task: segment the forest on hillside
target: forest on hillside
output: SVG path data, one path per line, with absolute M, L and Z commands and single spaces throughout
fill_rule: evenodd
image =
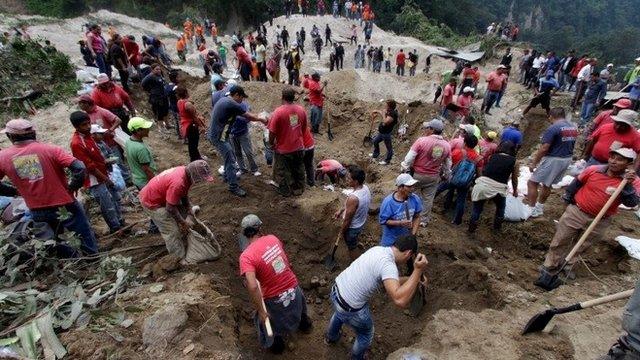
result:
M 555 50 L 561 52 L 573 49 L 619 64 L 629 63 L 640 54 L 640 22 L 637 18 L 640 0 L 571 0 L 484 0 L 479 2 L 472 0 L 371 0 L 370 2 L 376 13 L 378 25 L 396 32 L 414 36 L 437 45 L 456 46 L 475 40 L 491 22 L 504 22 L 511 21 L 521 25 L 522 41 L 528 41 L 541 50 Z M 27 8 L 34 13 L 59 17 L 75 16 L 83 12 L 105 8 L 135 16 L 165 22 L 179 24 L 185 16 L 200 17 L 205 14 L 217 20 L 224 27 L 226 22 L 234 18 L 235 24 L 255 24 L 267 20 L 270 7 L 278 14 L 282 13 L 282 0 L 99 0 L 25 0 Z M 305 0 L 310 2 L 313 9 L 317 0 Z M 331 0 L 324 0 L 330 9 Z

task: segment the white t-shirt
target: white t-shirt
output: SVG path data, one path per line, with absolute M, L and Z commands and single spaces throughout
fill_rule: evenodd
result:
M 577 80 L 580 81 L 588 81 L 590 76 L 592 72 L 592 68 L 591 64 L 587 64 L 580 70 L 577 76 Z
M 371 202 L 371 194 L 369 189 L 366 184 L 360 189 L 356 190 L 348 196 L 354 196 L 358 198 L 358 206 L 353 217 L 349 228 L 359 228 L 363 226 L 367 220 L 370 202 Z
M 262 44 L 261 44 L 256 47 L 256 62 L 259 63 L 264 62 L 266 57 L 266 47 Z
M 540 69 L 546 62 L 546 58 L 542 55 L 534 59 L 532 66 L 532 67 L 536 69 Z
M 336 284 L 339 292 L 343 300 L 350 306 L 354 308 L 361 308 L 367 303 L 373 294 L 386 279 L 394 279 L 399 280 L 399 273 L 394 259 L 392 247 L 375 246 L 364 253 L 359 257 L 346 269 L 336 277 Z

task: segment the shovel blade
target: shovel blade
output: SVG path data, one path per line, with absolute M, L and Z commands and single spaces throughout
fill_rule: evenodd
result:
M 363 146 L 366 147 L 370 147 L 372 145 L 372 141 L 373 141 L 371 136 L 365 136 L 363 140 Z
M 543 330 L 548 324 L 557 312 L 556 309 L 550 309 L 538 314 L 534 315 L 528 322 L 525 326 L 521 334 L 524 335 L 530 333 L 539 332 Z
M 326 268 L 330 271 L 334 270 L 337 266 L 337 262 L 335 261 L 335 257 L 330 254 L 323 259 L 323 263 Z

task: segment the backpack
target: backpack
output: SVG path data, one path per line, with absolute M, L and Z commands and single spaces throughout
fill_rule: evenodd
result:
M 469 186 L 474 179 L 476 174 L 476 161 L 468 159 L 466 150 L 463 150 L 463 159 L 453 168 L 451 181 L 449 182 L 454 186 L 463 188 Z

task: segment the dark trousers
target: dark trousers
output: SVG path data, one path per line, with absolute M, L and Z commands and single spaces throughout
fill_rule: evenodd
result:
M 128 85 L 129 75 L 129 73 L 127 69 L 122 70 L 118 69 L 121 84 L 124 90 L 129 93 L 130 91 L 130 89 Z
M 315 178 L 314 156 L 314 148 L 308 149 L 304 151 L 304 155 L 303 160 L 305 170 L 306 180 L 307 185 L 311 186 L 315 186 L 314 176 Z
M 457 225 L 462 224 L 462 218 L 464 214 L 465 206 L 466 199 L 468 191 L 468 187 L 458 187 L 448 182 L 440 184 L 436 192 L 436 197 L 441 193 L 448 190 L 445 198 L 444 207 L 446 211 L 452 208 L 453 202 L 453 197 L 457 194 L 455 205 L 453 223 Z
M 343 62 L 344 60 L 344 56 L 336 56 L 336 70 L 340 70 L 344 68 Z
M 506 197 L 499 195 L 497 195 L 491 199 L 494 203 L 496 207 L 496 212 L 494 218 L 494 228 L 499 228 L 504 220 L 504 216 L 506 204 Z M 473 204 L 471 218 L 470 222 L 473 224 L 477 224 L 482 213 L 484 208 L 485 203 L 490 199 L 484 200 L 474 201 Z
M 274 166 L 273 177 L 275 182 L 279 184 L 278 192 L 283 196 L 300 195 L 304 192 L 305 182 L 304 151 L 300 150 L 292 153 L 284 154 L 275 153 L 274 160 Z
M 81 247 L 84 252 L 88 254 L 95 254 L 98 250 L 97 241 L 88 219 L 81 205 L 76 201 L 63 206 L 43 209 L 37 209 L 31 210 L 32 216 L 34 221 L 48 223 L 51 227 L 57 233 L 61 230 L 60 227 L 73 232 L 79 236 L 81 241 Z M 60 208 L 64 208 L 71 215 L 62 220 L 59 214 Z
M 202 159 L 198 149 L 199 143 L 199 131 L 198 127 L 191 123 L 187 129 L 188 153 L 189 151 L 190 162 Z
M 294 85 L 298 86 L 300 85 L 299 76 L 299 70 L 297 69 L 290 69 L 292 70 L 288 70 L 288 81 L 289 85 Z
M 251 67 L 251 65 L 244 63 L 242 63 L 240 69 L 240 75 L 243 81 L 250 81 Z
M 404 76 L 405 74 L 405 65 L 397 65 L 396 72 L 396 74 L 400 76 Z
M 258 81 L 268 82 L 266 81 L 268 81 L 267 77 L 266 62 L 261 62 L 257 64 L 259 72 L 259 76 Z
M 392 134 L 380 134 L 379 132 L 373 140 L 373 144 L 374 148 L 372 156 L 374 158 L 378 158 L 380 151 L 380 145 L 379 147 L 380 142 L 384 142 L 387 152 L 385 161 L 390 162 L 392 158 L 393 154 L 392 141 Z

